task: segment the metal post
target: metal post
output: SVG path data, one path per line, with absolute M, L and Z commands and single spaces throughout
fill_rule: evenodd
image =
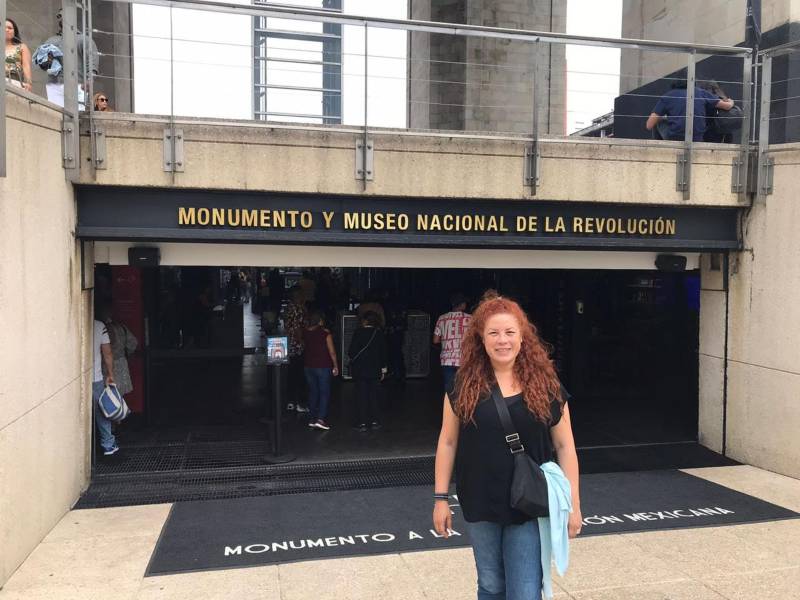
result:
M 6 177 L 6 105 L 5 76 L 0 83 L 0 177 Z M 0 21 L 5 25 L 6 17 L 6 0 L 0 0 Z
M 532 86 L 532 142 L 530 147 L 526 152 L 525 175 L 525 183 L 530 186 L 531 196 L 537 195 L 538 175 L 538 151 L 539 129 L 539 111 L 541 91 L 539 85 L 545 81 L 540 70 L 540 63 L 539 42 L 534 42 L 533 53 Z
M 760 117 L 758 144 L 757 200 L 765 200 L 767 195 L 772 192 L 772 160 L 768 155 L 770 132 L 772 63 L 773 57 L 769 54 L 765 54 L 762 59 L 761 80 Z
M 748 191 L 750 132 L 750 125 L 753 113 L 752 90 L 752 54 L 748 53 L 743 60 L 742 95 L 742 99 L 743 121 L 741 131 L 740 153 L 738 169 L 738 182 L 737 190 L 739 202 L 743 203 L 747 201 Z
M 80 166 L 79 117 L 78 87 L 79 89 L 77 50 L 77 15 L 76 0 L 62 0 L 62 29 L 63 59 L 64 107 L 71 117 L 65 115 L 63 119 L 62 134 L 63 163 L 66 177 L 69 181 L 78 181 Z
M 367 185 L 368 175 L 367 171 L 368 139 L 368 26 L 365 21 L 364 28 L 364 116 L 364 134 L 362 146 L 362 164 L 363 186 L 363 191 L 367 191 Z
M 678 160 L 678 190 L 683 192 L 683 200 L 689 200 L 691 195 L 691 174 L 694 127 L 693 128 L 695 101 L 695 91 L 696 75 L 695 70 L 696 56 L 694 52 L 688 54 L 686 89 L 686 103 L 685 136 L 684 141 L 685 147 L 682 155 Z

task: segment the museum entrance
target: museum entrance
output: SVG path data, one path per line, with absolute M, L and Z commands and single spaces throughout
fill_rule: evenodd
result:
M 333 382 L 327 432 L 309 428 L 307 413 L 284 409 L 291 400 L 304 407 L 304 381 L 285 377 L 281 417 L 283 450 L 294 455 L 296 464 L 346 460 L 432 456 L 441 419 L 443 385 L 437 347 L 431 343 L 436 316 L 448 311 L 451 294 L 459 291 L 473 306 L 490 287 L 521 302 L 551 349 L 563 382 L 573 396 L 571 408 L 577 446 L 584 448 L 693 442 L 697 434 L 697 360 L 699 277 L 697 271 L 670 273 L 651 270 L 374 268 L 210 267 L 163 266 L 152 268 L 98 266 L 96 292 L 123 310 L 133 302 L 126 294 L 140 295 L 143 344 L 131 359 L 142 363 L 134 378 L 134 418 L 120 426 L 119 437 L 126 456 L 112 465 L 111 470 L 155 471 L 196 466 L 219 468 L 259 464 L 271 445 L 274 391 L 264 351 L 266 336 L 281 329 L 291 295 L 300 289 L 305 310 L 320 310 L 330 331 L 343 374 Z M 360 303 L 380 306 L 388 352 L 388 372 L 380 391 L 380 429 L 356 431 L 355 386 L 348 374 L 346 350 Z M 141 280 L 137 290 L 116 286 L 116 280 L 129 281 L 134 274 Z M 135 332 L 138 324 L 125 323 Z

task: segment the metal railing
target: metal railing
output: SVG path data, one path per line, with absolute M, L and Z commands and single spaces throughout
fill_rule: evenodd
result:
M 784 44 L 763 50 L 758 53 L 761 76 L 759 100 L 759 116 L 757 138 L 757 179 L 756 192 L 758 200 L 762 200 L 773 191 L 773 178 L 774 158 L 770 155 L 783 149 L 770 146 L 775 143 L 800 141 L 800 96 L 796 91 L 800 76 L 791 77 L 791 71 L 786 68 L 791 63 L 791 59 L 800 56 L 800 39 Z M 772 76 L 776 63 L 781 63 L 787 74 L 784 79 L 777 79 Z M 775 90 L 780 94 L 777 98 L 772 97 Z
M 566 106 L 566 83 L 585 75 L 613 82 L 622 77 L 639 85 L 616 96 L 620 110 L 612 110 L 615 129 L 627 120 L 637 139 L 620 143 L 648 145 L 644 124 L 669 82 L 685 85 L 685 116 L 672 116 L 683 136 L 679 142 L 663 142 L 663 146 L 676 148 L 676 189 L 689 199 L 695 122 L 695 88 L 711 79 L 699 59 L 706 56 L 734 62 L 725 81 L 744 114 L 743 132 L 749 132 L 752 109 L 752 56 L 748 48 L 574 35 L 555 32 L 439 22 L 428 20 L 345 14 L 335 10 L 261 4 L 244 5 L 218 0 L 108 0 L 102 4 L 130 7 L 131 14 L 147 9 L 161 10 L 165 19 L 150 21 L 164 26 L 143 32 L 132 27 L 133 19 L 123 31 L 95 21 L 90 1 L 78 14 L 78 0 L 62 0 L 65 28 L 74 43 L 84 45 L 83 59 L 87 61 L 93 37 L 101 44 L 101 63 L 116 65 L 83 82 L 89 99 L 94 91 L 128 87 L 131 97 L 119 100 L 120 113 L 97 113 L 91 101 L 86 107 L 92 136 L 92 165 L 104 169 L 102 148 L 103 124 L 110 119 L 158 119 L 167 124 L 171 160 L 165 159 L 165 169 L 175 172 L 184 166 L 176 157 L 179 124 L 200 119 L 234 126 L 265 121 L 270 127 L 331 128 L 360 134 L 362 158 L 359 176 L 366 182 L 370 179 L 369 158 L 372 138 L 390 127 L 392 133 L 523 139 L 530 144 L 526 156 L 526 182 L 536 195 L 541 141 L 564 141 L 566 122 L 575 111 Z M 622 73 L 613 64 L 585 74 L 559 62 L 567 45 L 685 57 L 666 78 L 654 72 Z M 247 39 L 222 35 L 214 40 L 181 26 L 180 19 L 189 14 L 209 14 L 248 25 Z M 725 147 L 735 154 L 735 188 L 744 200 L 750 135 L 743 134 L 739 143 Z M 251 88 L 232 95 L 224 73 L 251 73 Z M 63 127 L 77 133 L 77 99 L 66 97 Z M 403 52 L 386 51 L 380 41 L 397 32 L 406 40 Z M 313 46 L 315 40 L 334 38 L 342 45 L 338 57 Z M 571 88 L 569 93 L 594 98 L 598 93 L 591 81 L 582 88 Z M 143 80 L 158 88 L 152 103 L 139 93 Z M 65 165 L 74 177 L 78 161 L 70 162 L 71 153 L 64 150 Z M 212 109 L 188 109 L 201 96 Z M 331 97 L 338 98 L 341 114 L 330 113 Z M 212 49 L 213 58 L 199 58 L 199 48 Z M 331 24 L 343 28 L 340 35 L 322 29 Z M 77 141 L 67 140 L 63 147 L 77 149 Z M 75 81 L 74 55 L 72 67 L 64 70 Z M 257 79 L 253 70 L 266 65 Z M 129 70 L 115 68 L 117 64 L 129 64 Z M 237 111 L 242 97 L 249 103 Z M 255 35 L 266 35 L 257 45 Z M 605 106 L 595 116 L 610 112 Z M 267 108 L 259 109 L 259 97 Z

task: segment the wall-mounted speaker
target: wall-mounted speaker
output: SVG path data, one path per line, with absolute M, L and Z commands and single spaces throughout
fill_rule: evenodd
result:
M 656 256 L 655 265 L 659 271 L 670 272 L 683 272 L 686 268 L 687 261 L 686 256 L 662 254 Z
M 130 247 L 128 250 L 128 261 L 129 266 L 144 267 L 157 267 L 160 263 L 160 249 L 157 247 Z

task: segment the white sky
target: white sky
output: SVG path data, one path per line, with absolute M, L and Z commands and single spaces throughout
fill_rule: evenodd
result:
M 593 119 L 613 110 L 614 98 L 619 94 L 620 49 L 584 46 L 568 45 L 566 50 L 567 70 L 567 134 L 590 125 Z M 567 33 L 578 35 L 587 35 L 617 38 L 621 36 L 622 11 L 622 0 L 567 0 Z
M 134 51 L 135 104 L 137 113 L 170 114 L 171 105 L 176 115 L 241 119 L 251 119 L 253 112 L 252 17 L 173 8 L 172 23 L 174 42 L 170 45 L 170 8 L 134 4 Z M 591 124 L 592 119 L 610 111 L 619 89 L 619 50 L 571 45 L 567 47 L 567 133 Z M 373 126 L 404 127 L 406 123 L 407 97 L 407 35 L 401 30 L 371 29 L 369 35 L 369 124 Z M 363 28 L 343 25 L 343 124 L 362 125 L 364 117 L 364 41 Z M 622 0 L 567 0 L 567 33 L 620 37 Z M 269 111 L 311 114 L 321 114 L 321 93 L 270 89 L 269 94 Z M 269 84 L 321 87 L 321 67 L 272 62 Z M 408 0 L 344 0 L 344 12 L 350 14 L 406 18 Z M 272 39 L 269 55 L 317 60 L 321 58 L 318 44 Z M 321 24 L 271 19 L 269 28 L 321 32 Z M 321 0 L 291 0 L 296 5 L 321 6 Z M 232 0 L 241 4 L 250 4 L 250 0 Z M 172 73 L 170 67 L 171 52 L 174 59 Z

